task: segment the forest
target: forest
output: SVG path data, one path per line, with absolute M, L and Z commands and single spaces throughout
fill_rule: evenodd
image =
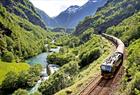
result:
M 114 36 L 120 39 L 124 42 L 125 46 L 125 56 L 123 64 L 125 71 L 123 78 L 121 80 L 119 87 L 113 94 L 116 95 L 140 95 L 140 31 L 140 0 L 109 0 L 103 7 L 99 8 L 94 16 L 88 16 L 84 19 L 73 29 L 71 33 L 66 33 L 64 28 L 56 28 L 57 32 L 55 32 L 44 24 L 42 19 L 36 11 L 33 5 L 27 0 L 22 0 L 22 4 L 15 0 L 8 0 L 9 4 L 14 6 L 11 8 L 16 11 L 11 11 L 9 7 L 5 6 L 2 3 L 5 1 L 0 1 L 0 94 L 5 95 L 9 94 L 14 95 L 69 95 L 71 94 L 78 95 L 82 88 L 86 86 L 93 77 L 97 76 L 100 72 L 100 66 L 108 56 L 112 54 L 115 50 L 115 46 L 111 42 L 100 35 L 102 33 L 106 33 Z M 44 52 L 51 52 L 48 50 L 61 46 L 59 52 L 52 52 L 47 55 L 47 60 L 48 64 L 55 64 L 60 66 L 59 70 L 50 75 L 49 76 L 48 80 L 43 81 L 39 86 L 37 91 L 33 93 L 27 92 L 33 87 L 34 87 L 41 78 L 41 72 L 43 68 L 40 64 L 32 65 L 32 66 L 26 63 L 26 60 Z M 46 49 L 45 45 L 49 46 Z M 59 30 L 63 30 L 59 32 Z M 51 42 L 54 41 L 54 43 Z

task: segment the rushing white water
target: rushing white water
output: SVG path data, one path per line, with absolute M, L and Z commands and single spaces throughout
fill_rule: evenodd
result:
M 47 58 L 48 54 L 52 53 L 53 52 L 59 52 L 59 51 L 61 47 L 59 46 L 56 48 L 51 49 L 51 52 L 48 52 L 42 53 L 38 55 L 27 60 L 28 61 L 25 61 L 31 65 L 36 64 L 38 64 L 38 63 L 42 65 L 44 69 L 43 69 L 41 73 L 41 77 L 39 81 L 38 79 L 38 81 L 34 87 L 30 90 L 29 89 L 29 93 L 33 93 L 37 91 L 39 86 L 40 86 L 41 83 L 49 78 L 48 74 L 47 73 L 47 68 L 46 67 L 48 63 L 47 62 Z M 53 73 L 59 69 L 57 66 L 55 69 L 55 64 L 53 68 L 51 68 L 51 69 Z
M 46 68 L 44 68 L 41 73 L 42 77 L 41 77 L 39 81 L 38 79 L 38 81 L 34 87 L 29 91 L 29 93 L 33 93 L 37 91 L 39 86 L 40 86 L 41 83 L 49 78 L 48 74 L 47 76 L 47 72 Z
M 29 93 L 33 93 L 38 90 L 39 85 L 41 84 L 42 80 L 40 79 L 36 84 L 29 92 Z
M 51 48 L 50 51 L 53 52 L 57 52 L 58 53 L 61 47 L 59 46 L 56 48 Z

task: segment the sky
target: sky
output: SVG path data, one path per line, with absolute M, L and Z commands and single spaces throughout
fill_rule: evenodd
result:
M 51 17 L 56 17 L 54 16 L 60 15 L 58 14 L 65 10 L 72 5 L 76 5 L 81 6 L 87 2 L 89 0 L 30 0 L 33 4 L 34 6 L 44 11 L 47 15 Z

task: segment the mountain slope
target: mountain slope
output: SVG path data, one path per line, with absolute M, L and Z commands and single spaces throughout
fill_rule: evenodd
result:
M 125 68 L 126 72 L 120 84 L 116 93 L 112 93 L 115 95 L 139 95 L 140 93 L 140 48 L 139 50 L 140 46 L 140 1 L 138 0 L 109 0 L 107 4 L 103 7 L 99 9 L 95 16 L 91 17 L 87 17 L 83 22 L 79 23 L 79 24 L 76 29 L 75 35 L 79 35 L 86 32 L 84 31 L 88 29 L 91 27 L 94 29 L 96 33 L 106 32 L 107 33 L 115 36 L 119 38 L 124 42 L 126 46 L 125 55 L 126 56 L 123 65 Z
M 16 15 L 26 19 L 33 23 L 33 24 L 41 26 L 42 28 L 46 28 L 46 27 L 44 23 L 40 17 L 37 13 L 33 5 L 32 6 L 32 2 L 31 4 L 28 0 L 1 0 L 0 3 L 0 5 L 1 3 L 3 7 L 5 7 L 8 12 L 16 14 Z
M 43 19 L 45 24 L 47 24 L 45 25 L 52 27 L 50 26 L 55 26 L 56 24 L 55 20 L 47 15 L 45 12 L 37 8 L 36 9 L 37 13 L 40 15 L 41 19 Z
M 128 46 L 134 41 L 140 38 L 140 31 L 139 33 L 140 29 L 140 11 L 136 13 L 128 18 L 127 18 L 120 23 L 116 26 L 109 27 L 106 31 L 107 33 L 115 36 L 119 38 L 124 42 L 126 46 Z
M 87 18 L 82 22 L 78 24 L 78 27 L 77 25 L 76 30 L 74 34 L 78 35 L 88 28 L 89 27 L 94 27 L 95 30 L 99 32 L 103 32 L 104 31 L 109 27 L 113 25 L 117 25 L 118 24 L 123 20 L 128 17 L 133 15 L 133 14 L 139 10 L 140 10 L 140 1 L 138 0 L 122 0 L 124 1 L 120 0 L 108 0 L 107 4 L 103 7 L 99 9 L 98 10 L 95 16 Z
M 69 27 L 70 29 L 69 25 L 72 21 L 73 22 L 74 18 L 73 20 L 71 19 L 75 17 L 74 16 L 75 13 L 79 11 L 78 10 L 80 7 L 76 5 L 75 6 L 71 6 L 64 11 L 62 12 L 56 17 L 53 19 L 57 22 L 57 26 L 60 27 Z M 75 18 L 75 20 L 76 20 L 76 19 Z
M 67 27 L 69 28 L 74 27 L 78 24 L 80 20 L 84 19 L 85 16 L 94 15 L 97 9 L 105 4 L 107 0 L 89 0 L 87 3 L 80 7 L 78 6 L 72 6 L 70 7 L 55 18 L 54 18 L 61 27 Z M 68 11 L 70 10 L 75 10 L 73 11 Z
M 19 59 L 24 59 L 35 55 L 41 52 L 42 52 L 44 45 L 44 39 L 46 38 L 47 34 L 45 30 L 38 26 L 34 25 L 27 20 L 15 15 L 8 12 L 4 7 L 0 5 L 0 38 L 0 58 L 4 58 L 5 54 L 10 53 L 11 56 L 12 54 L 14 58 L 18 63 Z M 7 61 L 6 59 L 5 61 Z
M 102 6 L 108 1 L 106 0 L 89 0 L 87 3 L 82 6 L 76 6 L 78 5 L 72 6 L 71 6 L 64 11 L 62 12 L 57 16 L 51 19 L 50 21 L 46 22 L 48 26 L 49 25 L 51 27 L 61 27 L 66 28 L 64 27 L 69 28 L 74 28 L 79 22 L 80 21 L 86 16 L 94 15 L 97 9 Z M 48 18 L 46 14 L 46 18 L 45 16 L 44 18 L 45 14 L 44 16 L 41 12 L 40 14 L 42 18 L 43 16 L 44 21 L 47 21 L 44 19 L 47 19 Z

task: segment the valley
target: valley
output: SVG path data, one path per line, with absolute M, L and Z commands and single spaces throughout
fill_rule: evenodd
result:
M 72 5 L 68 7 L 57 16 L 53 17 L 49 17 L 47 13 L 33 5 L 33 1 L 27 0 L 1 0 L 0 3 L 0 95 L 140 95 L 140 25 L 140 0 L 87 0 L 87 2 L 82 5 Z M 122 44 L 117 43 L 121 41 L 125 46 L 124 56 L 121 56 L 120 51 L 122 51 Z M 111 37 L 104 36 L 108 34 Z M 114 40 L 115 38 L 119 40 Z

